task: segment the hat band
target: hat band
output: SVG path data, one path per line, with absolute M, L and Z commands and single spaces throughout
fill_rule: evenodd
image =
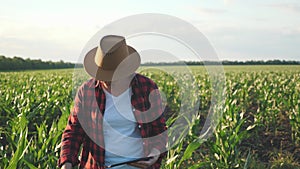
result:
M 98 67 L 104 70 L 108 70 L 112 71 L 117 69 L 118 66 L 129 54 L 128 48 L 126 44 L 122 44 L 121 46 L 113 51 L 108 51 L 108 52 L 104 54 L 103 50 L 98 45 L 97 51 L 95 57 L 95 62 Z

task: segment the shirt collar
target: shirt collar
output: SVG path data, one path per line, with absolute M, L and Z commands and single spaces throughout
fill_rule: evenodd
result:
M 98 87 L 102 85 L 100 84 L 104 83 L 100 80 L 96 80 L 94 77 L 90 82 L 89 85 L 89 87 L 97 88 Z M 130 84 L 130 86 L 132 86 L 136 84 L 137 82 L 137 78 L 136 74 L 135 74 Z

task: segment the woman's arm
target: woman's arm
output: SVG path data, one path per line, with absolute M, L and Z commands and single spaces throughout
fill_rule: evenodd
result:
M 68 162 L 66 162 L 66 163 L 62 165 L 61 169 L 72 169 L 72 164 Z
M 79 88 L 75 98 L 75 103 L 70 115 L 68 119 L 68 122 L 66 127 L 62 135 L 61 149 L 60 156 L 58 163 L 59 168 L 60 166 L 61 168 L 64 164 L 64 167 L 68 167 L 70 163 L 73 166 L 78 165 L 79 162 L 78 157 L 78 153 L 81 145 L 85 136 L 85 133 L 80 124 L 77 116 L 78 114 L 82 109 L 82 96 L 83 98 L 82 92 L 83 94 L 82 88 Z

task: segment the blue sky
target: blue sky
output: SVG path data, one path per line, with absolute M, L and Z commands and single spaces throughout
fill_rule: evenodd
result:
M 249 1 L 235 0 L 209 0 L 161 1 L 157 0 L 145 1 L 132 0 L 116 1 L 102 1 L 98 0 L 92 1 L 80 1 L 70 0 L 60 1 L 56 0 L 48 1 L 29 0 L 25 1 L 18 1 L 14 0 L 6 1 L 1 0 L 0 13 L 0 55 L 4 55 L 8 57 L 19 56 L 25 58 L 48 60 L 56 61 L 61 60 L 73 62 L 77 61 L 82 49 L 91 37 L 104 26 L 121 18 L 135 14 L 148 13 L 158 13 L 171 15 L 182 19 L 197 27 L 199 31 L 203 33 L 214 47 L 220 60 L 266 60 L 273 59 L 300 60 L 300 0 L 253 0 Z

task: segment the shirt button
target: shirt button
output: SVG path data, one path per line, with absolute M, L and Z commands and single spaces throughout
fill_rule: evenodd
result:
M 143 142 L 143 145 L 145 145 L 145 142 Z
M 141 125 L 138 125 L 138 128 L 141 128 Z
M 135 111 L 137 109 L 133 108 L 132 111 Z

